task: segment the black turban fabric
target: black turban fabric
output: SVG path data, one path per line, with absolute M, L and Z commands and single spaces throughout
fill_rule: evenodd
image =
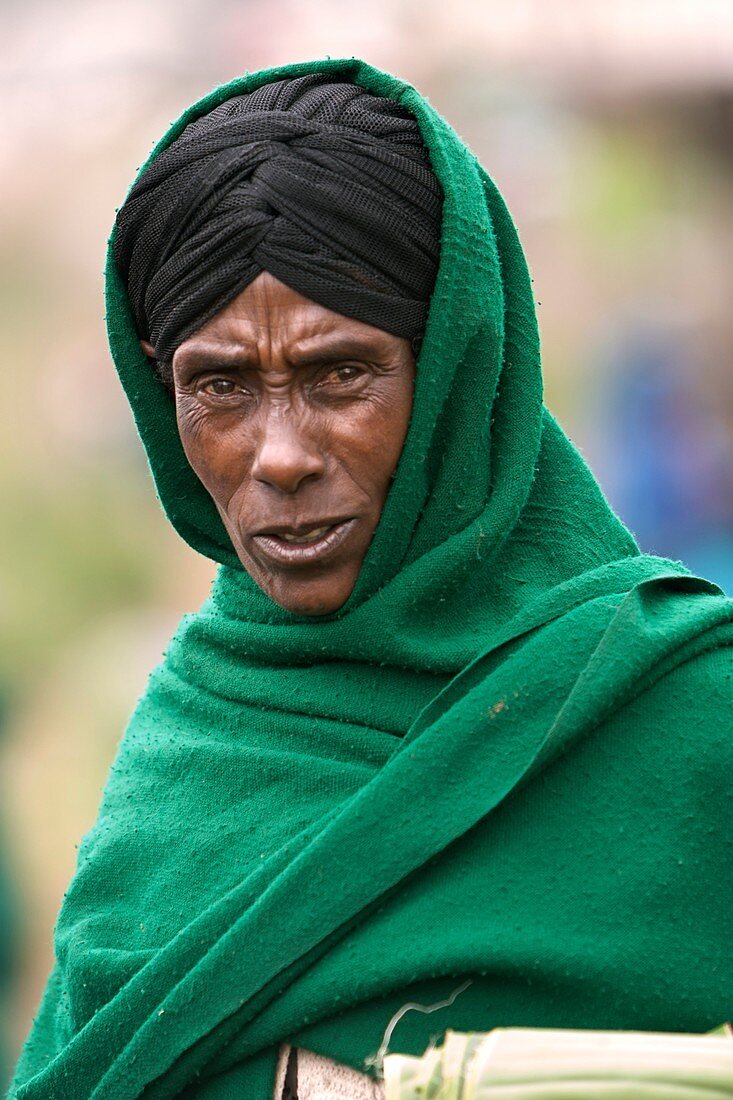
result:
M 411 340 L 422 336 L 439 258 L 442 193 L 413 117 L 394 100 L 375 96 L 354 85 L 330 82 L 319 73 L 268 84 L 249 94 L 234 97 L 192 123 L 152 163 L 132 189 L 116 220 L 115 258 L 126 285 L 140 337 L 152 343 L 159 362 L 169 363 L 177 346 L 223 308 L 263 270 L 303 295 L 334 311 Z

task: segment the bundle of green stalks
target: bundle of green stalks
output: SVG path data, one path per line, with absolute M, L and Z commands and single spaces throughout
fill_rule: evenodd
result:
M 430 1049 L 420 1058 L 391 1054 L 384 1059 L 385 1100 L 633 1100 L 733 1100 L 733 1041 L 727 1026 L 710 1035 L 694 1035 L 511 1028 L 495 1030 L 487 1034 L 461 1034 L 447 1031 L 443 1047 Z

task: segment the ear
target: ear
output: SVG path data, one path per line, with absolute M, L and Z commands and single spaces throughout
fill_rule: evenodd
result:
M 155 350 L 151 344 L 148 341 L 142 340 L 139 342 L 141 348 L 147 357 L 155 359 Z

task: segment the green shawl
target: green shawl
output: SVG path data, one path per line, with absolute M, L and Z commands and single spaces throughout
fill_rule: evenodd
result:
M 111 261 L 106 271 L 109 338 L 168 518 L 192 547 L 222 563 L 209 601 L 181 624 L 131 720 L 111 770 L 97 823 L 85 839 L 56 930 L 57 963 L 17 1071 L 12 1095 L 20 1100 L 195 1097 L 270 1100 L 277 1047 L 284 1039 L 359 1067 L 378 1047 L 392 1013 L 407 1000 L 438 1000 L 471 979 L 452 1007 L 433 1016 L 409 1013 L 396 1029 L 392 1048 L 418 1053 L 443 1027 L 486 1030 L 498 1025 L 705 1030 L 731 1015 L 731 879 L 723 816 L 731 798 L 724 776 L 733 750 L 733 604 L 676 564 L 644 556 L 609 508 L 583 461 L 542 405 L 538 341 L 531 285 L 514 226 L 494 185 L 453 131 L 413 88 L 356 60 L 328 60 L 248 75 L 206 96 L 173 125 L 152 157 L 192 118 L 267 81 L 318 69 L 399 100 L 416 115 L 445 194 L 441 262 L 418 368 L 413 416 L 400 465 L 356 588 L 339 614 L 300 619 L 275 606 L 242 571 L 211 502 L 184 459 L 171 402 L 139 349 L 124 292 Z

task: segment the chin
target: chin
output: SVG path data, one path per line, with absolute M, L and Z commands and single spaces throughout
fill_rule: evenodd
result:
M 281 589 L 277 592 L 267 592 L 271 599 L 284 609 L 294 614 L 312 616 L 331 614 L 339 610 L 348 599 L 353 589 L 353 584 L 347 592 L 336 594 L 332 592 L 325 593 L 315 585 L 313 591 L 303 590 L 290 593 Z
M 268 597 L 285 610 L 295 615 L 314 616 L 331 614 L 339 610 L 346 602 L 352 593 L 356 580 L 356 576 L 334 576 L 325 576 L 308 581 L 299 580 L 294 577 L 276 576 L 253 572 L 250 561 L 245 567 L 255 581 Z

